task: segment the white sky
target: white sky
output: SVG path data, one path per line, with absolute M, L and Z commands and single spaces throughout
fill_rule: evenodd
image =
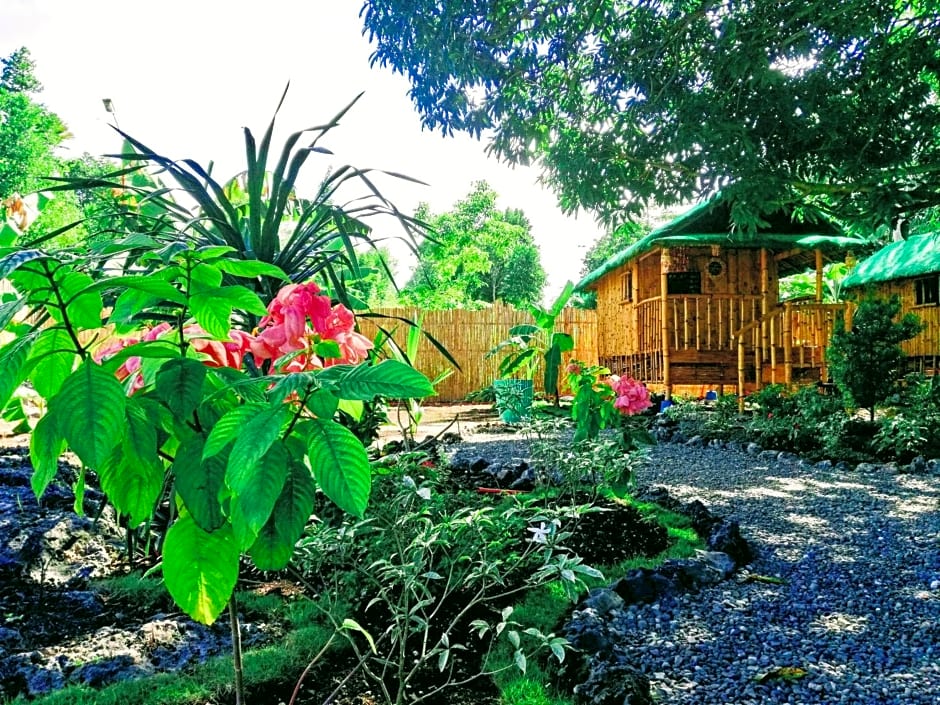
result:
M 67 146 L 76 153 L 104 154 L 118 151 L 119 144 L 101 100 L 112 99 L 120 127 L 162 155 L 215 163 L 215 177 L 225 180 L 244 167 L 242 127 L 247 126 L 260 139 L 287 81 L 292 85 L 278 119 L 281 137 L 295 130 L 326 122 L 363 90 L 365 95 L 323 144 L 337 154 L 335 163 L 397 171 L 430 184 L 426 187 L 386 178 L 380 189 L 408 214 L 423 200 L 436 212 L 444 211 L 469 192 L 472 181 L 486 179 L 500 196 L 499 207 L 522 208 L 531 222 L 549 278 L 548 298 L 569 279 L 577 280 L 585 250 L 602 232 L 587 214 L 575 219 L 561 214 L 553 194 L 537 185 L 535 169 L 510 168 L 484 155 L 484 144 L 463 136 L 448 138 L 423 130 L 407 95 L 408 83 L 404 78 L 368 65 L 371 47 L 361 33 L 360 0 L 0 0 L 0 57 L 23 45 L 30 49 L 44 90 L 38 98 L 65 121 L 74 137 Z M 329 165 L 326 157 L 311 157 L 308 175 L 315 183 Z M 394 225 L 373 223 L 377 229 L 391 230 Z

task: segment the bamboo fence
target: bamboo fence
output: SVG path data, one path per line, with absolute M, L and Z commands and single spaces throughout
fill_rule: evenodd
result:
M 380 326 L 392 335 L 397 344 L 404 349 L 410 326 L 394 317 L 406 319 L 420 324 L 421 330 L 431 336 L 447 350 L 460 367 L 437 385 L 438 394 L 433 401 L 450 402 L 462 400 L 470 393 L 488 386 L 496 377 L 502 353 L 488 358 L 486 353 L 507 337 L 510 329 L 515 325 L 534 322 L 529 314 L 506 305 L 497 304 L 484 309 L 424 311 L 414 308 L 390 308 L 374 309 L 371 313 L 388 318 L 357 317 L 361 332 L 372 339 Z M 576 359 L 588 364 L 597 364 L 597 317 L 595 311 L 567 308 L 557 317 L 555 329 L 574 336 L 575 350 L 563 356 L 563 365 L 567 360 Z M 423 334 L 414 363 L 418 369 L 432 379 L 453 367 Z M 535 378 L 536 391 L 541 388 L 541 368 Z

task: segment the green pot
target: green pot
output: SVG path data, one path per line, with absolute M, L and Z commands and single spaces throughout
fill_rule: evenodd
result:
M 531 415 L 534 389 L 532 380 L 520 379 L 499 379 L 493 381 L 493 388 L 495 393 L 497 409 L 500 413 L 501 420 L 507 423 L 516 423 Z

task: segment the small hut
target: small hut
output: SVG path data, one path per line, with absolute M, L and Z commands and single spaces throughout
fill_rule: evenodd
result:
M 925 326 L 916 337 L 901 344 L 908 358 L 908 369 L 930 373 L 940 373 L 940 232 L 914 236 L 890 243 L 856 265 L 842 282 L 842 287 L 857 292 L 865 290 L 880 298 L 889 298 L 897 294 L 901 303 L 901 313 L 914 312 Z
M 598 360 L 616 374 L 628 374 L 669 396 L 675 391 L 693 393 L 708 389 L 724 392 L 730 386 L 740 396 L 767 383 L 786 383 L 826 379 L 825 349 L 841 304 L 822 304 L 822 273 L 825 262 L 844 258 L 847 250 L 864 246 L 863 240 L 844 236 L 834 223 L 821 218 L 813 222 L 797 220 L 790 211 L 768 212 L 755 233 L 745 233 L 733 227 L 729 203 L 720 196 L 698 206 L 615 255 L 579 282 L 577 290 L 597 292 Z M 809 301 L 778 302 L 779 278 L 814 268 L 816 272 L 816 295 Z

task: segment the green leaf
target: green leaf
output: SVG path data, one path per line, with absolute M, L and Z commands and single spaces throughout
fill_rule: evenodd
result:
M 517 668 L 524 674 L 526 673 L 527 664 L 527 660 L 525 654 L 520 650 L 516 650 L 514 653 L 514 662 Z
M 370 633 L 363 628 L 359 623 L 352 619 L 346 617 L 341 624 L 341 629 L 346 630 L 356 631 L 362 634 L 367 641 L 373 654 L 377 654 L 377 649 L 373 638 Z
M 271 514 L 250 550 L 250 554 L 256 566 L 261 570 L 280 570 L 286 567 L 293 553 L 295 543 L 299 538 L 313 510 L 316 487 L 314 480 L 307 468 L 297 463 L 291 463 L 284 485 Z
M 0 330 L 4 330 L 21 310 L 24 308 L 25 300 L 23 297 L 14 297 L 14 298 L 0 305 Z
M 178 448 L 171 468 L 175 479 L 175 488 L 196 523 L 205 531 L 214 531 L 226 523 L 219 500 L 220 492 L 224 486 L 226 456 L 214 456 L 203 459 L 204 440 L 199 436 L 194 436 L 186 441 Z
M 36 390 L 43 398 L 48 399 L 56 395 L 67 377 L 71 374 L 78 357 L 74 350 L 71 338 L 64 328 L 58 326 L 44 330 L 38 337 L 32 349 L 30 357 L 34 362 L 33 368 L 30 374 L 30 380 Z
M 240 554 L 230 526 L 226 525 L 213 532 L 204 532 L 191 517 L 182 515 L 170 528 L 165 538 L 162 569 L 166 587 L 178 606 L 197 622 L 210 625 L 222 613 L 232 594 L 237 580 Z
M 167 301 L 183 305 L 187 304 L 185 295 L 159 275 L 144 275 L 142 276 L 122 276 L 105 279 L 95 285 L 100 289 L 110 289 L 120 287 L 146 294 L 159 300 Z
M 239 429 L 229 456 L 226 471 L 226 484 L 236 495 L 246 491 L 253 481 L 252 476 L 261 459 L 269 450 L 280 435 L 282 427 L 288 419 L 291 410 L 284 405 L 279 404 L 257 410 Z M 280 486 L 271 500 L 272 505 L 280 491 Z
M 317 356 L 324 359 L 337 359 L 342 357 L 342 352 L 337 342 L 333 340 L 323 340 L 315 345 L 314 350 Z
M 258 260 L 250 260 L 222 259 L 214 263 L 219 270 L 234 276 L 254 278 L 260 276 L 267 276 L 287 281 L 290 278 L 278 267 L 272 264 Z
M 385 360 L 375 365 L 358 365 L 350 368 L 338 381 L 338 396 L 345 399 L 354 399 L 369 402 L 377 396 L 396 398 L 421 398 L 435 394 L 434 388 L 426 377 L 409 365 L 395 360 Z
M 327 390 L 317 390 L 307 400 L 306 408 L 317 417 L 323 419 L 331 419 L 336 412 L 339 405 L 340 400 Z
M 314 476 L 325 495 L 344 511 L 358 517 L 362 516 L 366 508 L 371 490 L 371 471 L 367 454 L 362 444 L 348 429 L 330 420 L 322 419 L 311 419 L 307 441 L 308 456 Z
M 180 419 L 189 419 L 193 411 L 198 405 L 202 398 L 202 388 L 206 373 L 206 367 L 199 361 L 186 358 L 176 358 L 168 361 L 162 365 L 156 375 L 156 392 L 158 397 L 165 402 L 172 412 Z
M 120 294 L 115 301 L 108 319 L 109 323 L 113 325 L 117 334 L 125 334 L 137 329 L 139 325 L 135 317 L 143 311 L 159 303 L 161 298 L 130 288 Z
M 34 336 L 24 336 L 13 340 L 0 348 L 0 409 L 4 408 L 9 402 L 20 385 L 24 381 L 26 373 L 26 363 L 31 353 L 31 346 L 34 340 Z
M 236 488 L 229 484 L 232 491 L 230 510 L 230 517 L 237 543 L 241 549 L 247 549 L 253 545 L 262 529 L 271 517 L 277 501 L 283 490 L 288 472 L 288 454 L 283 444 L 274 444 L 253 466 L 251 472 L 239 478 L 240 486 Z M 227 471 L 226 480 L 230 477 Z
M 230 319 L 233 308 L 259 315 L 265 315 L 267 310 L 260 298 L 253 292 L 245 287 L 239 286 L 226 286 L 194 294 L 190 299 L 190 305 L 192 313 L 198 324 L 211 336 L 219 340 L 228 340 L 231 329 Z
M 93 329 L 101 326 L 103 306 L 102 298 L 96 287 L 92 277 L 82 272 L 68 271 L 62 278 L 60 284 L 62 297 L 66 302 L 66 309 L 69 320 L 74 327 L 85 329 Z
M 33 472 L 30 481 L 34 493 L 38 500 L 58 472 L 58 459 L 65 450 L 66 442 L 61 432 L 54 412 L 50 411 L 40 418 L 30 437 L 30 460 L 33 468 Z
M 124 436 L 126 398 L 124 390 L 120 384 L 112 375 L 90 360 L 86 360 L 63 383 L 57 395 L 50 400 L 50 409 L 57 415 L 59 427 L 69 446 L 84 464 L 94 469 L 98 468 L 105 462 Z
M 249 420 L 268 407 L 263 404 L 252 403 L 236 407 L 225 413 L 213 427 L 206 441 L 203 451 L 203 459 L 211 457 L 221 452 L 230 442 L 234 441 Z
M 127 429 L 122 443 L 115 448 L 107 462 L 97 469 L 102 488 L 118 512 L 129 517 L 129 528 L 134 528 L 150 518 L 163 486 L 165 473 L 163 463 L 157 455 L 157 433 L 146 412 L 131 399 L 126 406 Z

